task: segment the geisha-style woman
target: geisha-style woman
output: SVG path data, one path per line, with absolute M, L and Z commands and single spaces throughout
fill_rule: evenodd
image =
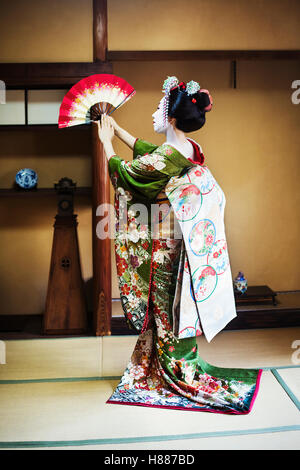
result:
M 154 131 L 166 134 L 166 142 L 159 146 L 132 136 L 118 125 L 112 117 L 104 115 L 98 125 L 98 133 L 107 157 L 110 177 L 115 190 L 115 213 L 116 219 L 115 250 L 121 302 L 127 322 L 139 335 L 133 354 L 119 384 L 107 403 L 238 414 L 246 414 L 250 412 L 257 393 L 262 370 L 217 367 L 207 363 L 198 353 L 197 336 L 204 334 L 208 342 L 236 316 L 231 272 L 224 225 L 225 195 L 206 165 L 200 145 L 192 139 L 186 138 L 185 134 L 200 129 L 206 122 L 206 113 L 212 109 L 212 100 L 208 90 L 201 89 L 198 82 L 180 83 L 176 77 L 168 77 L 163 84 L 163 97 L 153 115 Z M 133 150 L 133 161 L 127 161 L 115 154 L 112 143 L 115 134 Z M 140 219 L 141 207 L 147 208 L 148 219 Z

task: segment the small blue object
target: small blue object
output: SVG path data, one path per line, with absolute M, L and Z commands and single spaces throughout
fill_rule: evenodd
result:
M 37 184 L 38 178 L 37 173 L 33 170 L 29 168 L 26 168 L 19 170 L 15 178 L 16 183 L 22 188 L 27 189 L 33 188 Z
M 234 291 L 239 294 L 243 294 L 247 291 L 248 285 L 247 279 L 245 279 L 243 272 L 239 272 L 237 277 L 233 280 Z

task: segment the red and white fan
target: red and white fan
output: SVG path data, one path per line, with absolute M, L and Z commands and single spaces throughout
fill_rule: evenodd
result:
M 136 93 L 135 89 L 122 78 L 112 74 L 96 74 L 85 78 L 76 83 L 65 95 L 61 104 L 59 112 L 58 127 L 61 128 L 90 123 L 90 122 L 100 120 L 102 114 L 112 114 L 118 108 L 131 98 Z

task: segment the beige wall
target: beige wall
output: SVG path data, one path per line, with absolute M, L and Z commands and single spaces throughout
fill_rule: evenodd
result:
M 231 87 L 230 63 L 226 61 L 193 61 L 188 62 L 114 62 L 114 73 L 127 79 L 137 90 L 135 97 L 114 113 L 115 119 L 132 134 L 158 144 L 164 142 L 164 137 L 153 132 L 151 115 L 155 110 L 161 97 L 161 86 L 166 76 L 175 74 L 180 80 L 196 80 L 211 91 L 214 101 L 214 109 L 207 116 L 207 123 L 202 129 L 189 135 L 202 145 L 208 166 L 225 192 L 227 203 L 225 212 L 226 232 L 233 276 L 243 269 L 250 285 L 266 284 L 276 290 L 300 289 L 299 272 L 300 199 L 299 180 L 300 175 L 299 144 L 300 105 L 291 104 L 291 81 L 300 78 L 299 61 L 237 61 L 237 90 Z M 44 309 L 47 287 L 56 202 L 54 198 L 0 199 L 1 226 L 0 236 L 1 314 L 41 313 Z M 58 129 L 51 131 L 0 131 L 0 188 L 10 187 L 16 172 L 22 167 L 32 167 L 38 172 L 40 187 L 48 187 L 65 175 L 75 180 L 79 186 L 91 186 L 91 145 L 89 131 L 76 130 L 71 134 Z M 91 24 L 87 14 L 82 12 L 82 4 L 91 5 L 90 1 L 72 1 L 80 33 L 77 37 L 78 46 L 75 51 L 68 41 L 62 44 L 60 34 L 51 34 L 53 47 L 48 48 L 49 40 L 39 41 L 45 34 L 42 30 L 14 29 L 15 33 L 8 35 L 5 48 L 1 47 L 0 56 L 2 61 L 91 60 L 90 35 L 84 29 Z M 83 276 L 87 283 L 92 277 L 91 210 L 88 198 L 76 198 L 75 211 L 78 216 L 78 230 Z M 125 2 L 109 1 L 109 19 L 110 49 L 146 49 L 147 44 L 133 27 L 127 28 L 132 34 L 121 35 L 120 11 L 116 14 L 116 6 Z M 296 2 L 274 1 L 277 21 L 293 25 L 297 16 L 288 9 L 280 12 L 279 5 L 286 4 L 295 9 Z M 242 37 L 242 27 L 232 20 L 231 29 L 241 33 L 241 42 L 234 45 L 228 41 L 228 48 L 252 47 L 250 33 Z M 131 151 L 121 142 L 114 139 L 115 151 L 125 159 L 131 159 Z M 124 24 L 130 25 L 133 3 L 138 7 L 145 2 L 126 2 L 126 11 L 122 10 Z M 262 33 L 262 48 L 272 47 L 279 48 L 275 35 L 273 44 L 267 28 L 264 38 Z M 291 28 L 289 39 L 283 47 L 297 47 L 298 35 Z M 35 18 L 35 11 L 49 2 L 26 1 Z M 7 7 L 7 20 L 13 25 L 11 14 L 14 10 L 6 0 L 0 3 L 2 8 Z M 205 8 L 206 13 L 218 18 L 221 11 L 213 10 L 219 2 L 211 0 L 212 10 Z M 119 296 L 113 259 L 113 297 Z M 140 11 L 137 29 L 145 25 L 145 15 Z M 176 8 L 172 8 L 174 25 L 180 26 Z M 191 38 L 182 48 L 199 48 Z M 51 2 L 57 9 L 70 4 L 68 0 L 64 2 Z M 172 49 L 172 44 L 164 43 L 163 48 L 154 43 L 153 48 Z M 267 2 L 256 2 L 268 15 Z M 229 2 L 237 15 L 237 5 L 245 2 Z M 245 10 L 241 10 L 240 20 L 248 28 L 248 22 L 243 19 Z M 219 29 L 219 37 L 228 38 L 227 32 Z M 24 42 L 28 45 L 21 54 L 18 46 Z M 145 27 L 148 38 L 151 33 L 148 22 Z M 179 45 L 174 36 L 174 49 L 180 49 Z M 214 47 L 219 47 L 216 30 Z M 78 44 L 82 33 L 84 47 Z M 147 10 L 147 17 L 152 20 L 152 12 Z M 13 2 L 21 6 L 26 2 Z M 52 32 L 55 23 L 50 21 Z M 201 0 L 197 4 L 209 3 Z M 258 14 L 258 27 L 261 19 Z
M 300 47 L 300 4 L 298 0 L 184 0 L 108 0 L 108 50 L 139 50 L 232 49 L 296 49 Z M 26 62 L 93 61 L 92 40 L 92 0 L 0 0 L 0 62 Z
M 0 62 L 54 62 L 93 61 L 92 27 L 92 0 L 0 0 Z
M 297 49 L 300 45 L 300 14 L 299 0 L 163 0 L 108 0 L 109 22 L 109 50 L 173 50 L 232 49 Z

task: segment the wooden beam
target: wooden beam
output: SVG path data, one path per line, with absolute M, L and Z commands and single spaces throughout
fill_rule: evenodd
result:
M 92 123 L 92 142 L 93 146 L 92 165 L 93 208 L 92 215 L 92 239 L 93 261 L 93 329 L 96 336 L 111 335 L 112 294 L 111 283 L 111 239 L 108 237 L 104 239 L 98 238 L 96 230 L 98 222 L 103 218 L 96 215 L 97 208 L 103 204 L 110 202 L 110 180 L 108 170 L 107 158 L 105 157 L 103 146 L 100 141 L 98 135 L 98 127 L 96 123 Z
M 108 62 L 70 62 L 66 63 L 0 63 L 0 79 L 4 81 L 7 88 L 18 87 L 55 88 L 70 86 L 87 76 L 100 73 L 111 73 L 112 69 L 112 64 Z
M 152 51 L 108 51 L 107 56 L 107 60 L 112 62 L 117 61 L 176 61 L 180 60 L 184 61 L 189 60 L 235 60 L 239 59 L 248 60 L 300 60 L 300 50 L 175 50 L 171 51 L 165 50 L 154 50 Z
M 107 48 L 108 44 L 107 31 L 107 0 L 93 0 L 93 58 L 94 62 L 107 60 Z
M 55 188 L 45 188 L 47 187 L 28 189 L 16 188 L 0 188 L 0 198 L 5 197 L 5 198 L 12 197 L 22 197 L 20 198 L 29 197 L 35 197 L 40 198 L 44 196 L 57 196 L 57 192 L 56 192 Z M 74 194 L 74 197 L 81 196 L 85 196 L 91 199 L 92 192 L 92 188 L 88 187 L 76 187 Z
M 300 60 L 300 50 L 210 50 L 162 51 L 108 51 L 106 54 L 107 46 L 107 41 L 104 36 L 104 21 L 100 22 L 100 16 L 98 15 L 98 24 L 102 26 L 101 34 L 94 35 L 95 47 L 94 54 L 95 62 L 40 63 L 0 63 L 0 79 L 4 81 L 7 88 L 14 87 L 37 87 L 41 88 L 62 87 L 66 85 L 71 85 L 83 78 L 93 74 L 102 73 L 112 73 L 112 62 L 117 61 L 145 61 L 186 60 Z M 100 58 L 105 57 L 105 53 L 109 61 L 102 62 Z M 96 0 L 102 4 L 105 0 Z

